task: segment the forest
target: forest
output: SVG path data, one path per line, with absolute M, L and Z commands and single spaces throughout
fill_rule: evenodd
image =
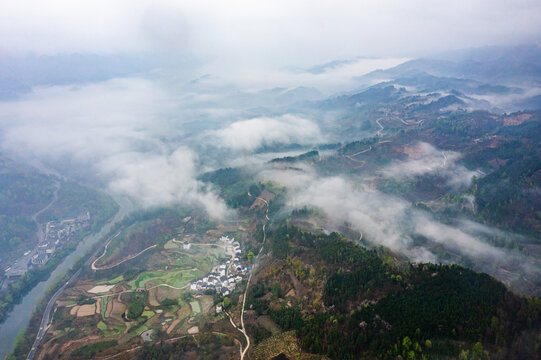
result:
M 486 274 L 476 272 L 457 265 L 425 264 L 412 264 L 402 261 L 391 261 L 385 252 L 367 249 L 353 243 L 340 234 L 334 233 L 328 235 L 305 232 L 296 227 L 282 225 L 271 232 L 273 256 L 284 261 L 285 266 L 296 263 L 291 258 L 301 262 L 304 268 L 314 267 L 322 270 L 324 282 L 322 290 L 323 306 L 317 310 L 301 300 L 289 307 L 279 300 L 284 294 L 276 288 L 288 287 L 282 278 L 265 278 L 252 288 L 248 300 L 259 314 L 268 314 L 284 330 L 295 330 L 303 349 L 308 352 L 325 355 L 333 359 L 357 359 L 361 353 L 364 357 L 394 359 L 398 355 L 413 359 L 436 358 L 443 356 L 486 359 L 531 358 L 541 355 L 538 344 L 541 337 L 541 303 L 539 299 L 519 296 L 508 290 L 503 284 Z M 271 300 L 267 300 L 266 293 L 272 293 Z M 286 251 L 278 251 L 285 246 Z

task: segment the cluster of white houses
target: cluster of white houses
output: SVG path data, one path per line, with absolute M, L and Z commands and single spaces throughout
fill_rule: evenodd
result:
M 90 215 L 88 211 L 75 218 L 58 221 L 51 221 L 46 223 L 44 233 L 38 233 L 39 242 L 34 249 L 28 251 L 4 270 L 5 272 L 4 281 L 0 281 L 0 289 L 6 288 L 8 282 L 18 279 L 22 276 L 32 267 L 39 267 L 45 264 L 55 253 L 61 246 L 71 240 L 73 233 L 82 227 L 87 227 L 90 223 Z
M 201 293 L 207 290 L 213 290 L 226 296 L 233 292 L 239 282 L 248 274 L 250 267 L 247 267 L 241 264 L 240 259 L 242 252 L 240 248 L 240 244 L 236 241 L 226 236 L 221 236 L 220 241 L 225 244 L 226 253 L 232 255 L 231 260 L 227 260 L 225 263 L 215 267 L 212 271 L 203 278 L 191 284 L 190 290 Z
M 89 211 L 75 218 L 59 221 L 51 221 L 46 224 L 45 238 L 39 242 L 32 257 L 31 262 L 34 265 L 44 265 L 49 259 L 55 253 L 58 246 L 63 244 L 70 240 L 73 233 L 82 227 L 87 227 L 89 224 L 90 216 Z

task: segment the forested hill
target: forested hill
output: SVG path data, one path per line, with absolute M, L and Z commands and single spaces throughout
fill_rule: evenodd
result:
M 271 258 L 258 276 L 248 296 L 248 306 L 255 311 L 255 318 L 270 316 L 283 331 L 294 330 L 303 351 L 324 355 L 333 359 L 379 358 L 388 359 L 403 358 L 414 359 L 437 358 L 489 359 L 504 359 L 513 358 L 532 359 L 541 357 L 541 303 L 539 299 L 517 296 L 492 277 L 456 265 L 412 264 L 398 260 L 393 254 L 382 249 L 368 250 L 352 243 L 337 233 L 316 235 L 293 226 L 284 225 L 274 229 L 269 236 L 270 242 Z M 255 335 L 265 333 L 256 325 L 251 329 Z

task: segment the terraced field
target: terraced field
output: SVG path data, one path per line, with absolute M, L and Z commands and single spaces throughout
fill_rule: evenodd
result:
M 145 272 L 139 275 L 136 279 L 131 281 L 128 283 L 132 289 L 146 288 L 161 284 L 166 284 L 178 288 L 184 287 L 191 281 L 203 276 L 205 273 L 199 270 L 192 270 L 183 269 L 181 270 L 165 270 Z M 151 286 L 147 286 L 147 283 L 151 283 Z

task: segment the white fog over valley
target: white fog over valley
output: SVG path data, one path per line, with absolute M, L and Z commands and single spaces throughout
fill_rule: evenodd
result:
M 535 150 L 513 150 L 522 140 L 541 109 L 541 2 L 532 0 L 447 2 L 422 0 L 404 1 L 155 1 L 5 1 L 0 16 L 0 165 L 12 163 L 50 173 L 55 185 L 40 190 L 42 195 L 58 197 L 58 188 L 72 182 L 107 194 L 120 203 L 123 212 L 158 214 L 165 209 L 182 209 L 187 224 L 197 208 L 214 224 L 236 225 L 264 242 L 278 224 L 287 223 L 301 210 L 309 214 L 296 223 L 322 234 L 342 232 L 355 243 L 380 252 L 389 251 L 391 260 L 416 263 L 457 264 L 491 275 L 518 293 L 540 297 L 541 269 L 538 202 L 541 174 L 535 167 Z M 487 205 L 487 198 L 499 192 L 485 184 L 497 184 L 505 189 L 521 185 L 512 195 L 527 202 L 522 208 L 509 200 Z M 220 171 L 237 171 L 244 180 L 238 184 L 211 180 Z M 248 248 L 257 255 L 253 268 L 272 263 L 255 250 L 271 251 L 263 244 Z M 534 170 L 519 173 L 513 165 L 513 155 L 534 160 L 523 163 Z M 243 333 L 240 358 L 251 358 L 249 333 Z M 239 318 L 228 317 L 234 328 L 244 332 L 244 303 Z M 11 260 L 28 254 L 14 239 Z M 14 338 L 0 344 L 1 358 L 10 351 Z M 247 226 L 242 220 L 267 217 L 261 224 Z M 259 195 L 250 195 L 251 183 L 266 189 Z M 147 243 L 133 247 L 141 254 L 152 247 Z M 71 212 L 70 217 L 81 219 L 87 212 Z M 24 226 L 40 226 L 36 216 Z M 242 196 L 251 198 L 248 205 L 238 205 Z M 474 119 L 466 125 L 455 125 L 469 116 Z M 7 274 L 12 264 L 0 262 Z M 24 325 L 7 323 L 19 332 Z M 28 306 L 28 318 L 35 307 Z

